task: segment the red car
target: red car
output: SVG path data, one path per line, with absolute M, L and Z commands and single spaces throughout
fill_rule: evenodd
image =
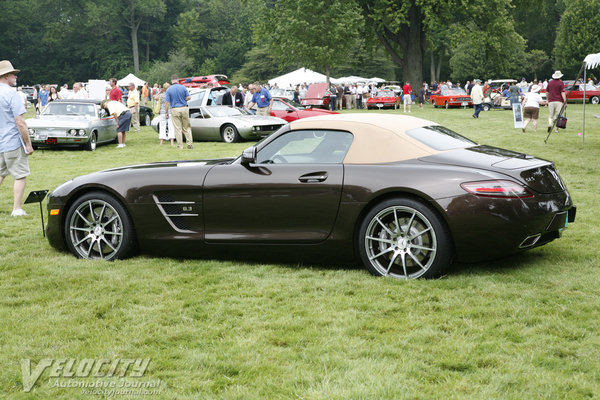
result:
M 324 109 L 316 108 L 306 109 L 301 105 L 285 98 L 273 98 L 273 103 L 272 110 L 270 115 L 276 117 L 283 119 L 288 122 L 291 122 L 303 118 L 326 115 L 329 114 L 339 114 L 336 112 Z
M 324 83 L 316 83 L 309 85 L 308 89 L 305 96 L 301 101 L 301 106 L 307 106 L 324 108 L 328 108 L 330 101 L 327 83 L 323 82 Z
M 206 75 L 208 76 L 191 77 L 179 79 L 178 83 L 189 88 L 196 88 L 215 87 L 220 86 L 229 85 L 230 83 L 226 75 Z
M 471 106 L 473 105 L 471 97 L 466 93 L 464 89 L 460 88 L 451 88 L 443 87 L 435 92 L 430 96 L 430 101 L 434 107 L 445 107 L 447 108 L 452 107 Z
M 568 101 L 581 101 L 584 97 L 584 85 L 585 87 L 585 98 L 592 104 L 600 104 L 600 90 L 594 85 L 589 83 L 585 85 L 578 83 L 575 88 L 571 91 L 574 85 L 570 84 L 565 84 L 565 92 L 567 96 Z
M 367 109 L 395 108 L 400 104 L 400 97 L 395 94 L 392 90 L 379 90 L 374 97 L 367 98 L 366 105 Z

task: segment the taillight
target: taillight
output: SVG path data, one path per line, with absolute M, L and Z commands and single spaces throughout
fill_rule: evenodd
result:
M 489 181 L 485 181 L 469 182 L 461 184 L 461 187 L 468 192 L 478 196 L 489 197 L 512 198 L 528 198 L 533 197 L 532 193 L 528 191 L 525 187 L 515 182 L 507 180 L 493 180 Z

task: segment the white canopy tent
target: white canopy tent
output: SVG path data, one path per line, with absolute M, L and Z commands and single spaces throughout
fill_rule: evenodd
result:
M 305 83 L 313 83 L 326 82 L 326 75 L 316 72 L 306 68 L 301 68 L 270 80 L 267 82 L 271 85 L 277 84 L 278 87 L 282 88 L 286 88 L 297 85 Z
M 125 77 L 117 81 L 117 86 L 118 86 L 122 87 L 127 86 L 131 83 L 132 83 L 137 87 L 145 85 L 143 84 L 146 82 L 137 77 L 132 73 L 130 73 Z
M 595 54 L 589 54 L 585 57 L 584 62 L 584 75 L 583 80 L 584 86 L 583 84 L 584 90 L 583 99 L 583 113 L 582 140 L 582 144 L 584 144 L 585 134 L 585 113 L 586 95 L 585 91 L 586 91 L 587 82 L 586 77 L 586 73 L 588 69 L 594 68 L 600 65 L 600 52 Z

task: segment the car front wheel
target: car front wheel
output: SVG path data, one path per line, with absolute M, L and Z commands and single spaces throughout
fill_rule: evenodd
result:
M 150 114 L 148 113 L 146 113 L 144 117 L 144 125 L 147 126 L 151 126 L 151 119 L 152 119 Z
M 359 232 L 359 248 L 361 259 L 371 274 L 378 276 L 387 276 L 404 279 L 425 278 L 433 278 L 442 275 L 450 265 L 452 254 L 452 243 L 448 231 L 440 217 L 431 209 L 422 202 L 410 198 L 398 197 L 383 201 L 371 209 L 364 218 L 361 224 Z
M 119 201 L 109 194 L 102 192 L 90 192 L 76 199 L 69 208 L 65 222 L 65 237 L 68 248 L 77 257 L 87 259 L 102 259 L 107 260 L 122 259 L 132 255 L 135 249 L 135 237 L 134 228 L 128 213 Z
M 485 111 L 489 111 L 491 108 L 492 107 L 488 104 L 484 104 L 482 108 L 484 112 Z
M 221 135 L 223 139 L 224 142 L 229 143 L 233 143 L 238 142 L 242 139 L 241 138 L 235 126 L 231 124 L 227 124 L 222 127 L 221 131 Z
M 591 104 L 595 104 L 595 105 L 600 103 L 600 98 L 598 96 L 594 96 L 590 98 L 590 102 Z
M 88 141 L 84 146 L 85 150 L 92 151 L 93 151 L 96 149 L 97 145 L 97 136 L 96 132 L 92 132 Z

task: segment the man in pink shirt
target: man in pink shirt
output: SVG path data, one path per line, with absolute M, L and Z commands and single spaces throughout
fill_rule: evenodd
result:
M 550 133 L 554 124 L 554 120 L 558 117 L 564 103 L 566 107 L 566 94 L 564 88 L 565 87 L 564 82 L 560 78 L 564 75 L 558 70 L 552 75 L 552 79 L 548 84 L 547 88 L 548 116 L 548 133 Z M 558 132 L 557 127 L 555 132 Z
M 121 89 L 117 86 L 117 79 L 115 78 L 111 78 L 110 81 L 110 85 L 112 89 L 110 91 L 109 96 L 109 100 L 118 101 L 122 101 L 122 93 Z

